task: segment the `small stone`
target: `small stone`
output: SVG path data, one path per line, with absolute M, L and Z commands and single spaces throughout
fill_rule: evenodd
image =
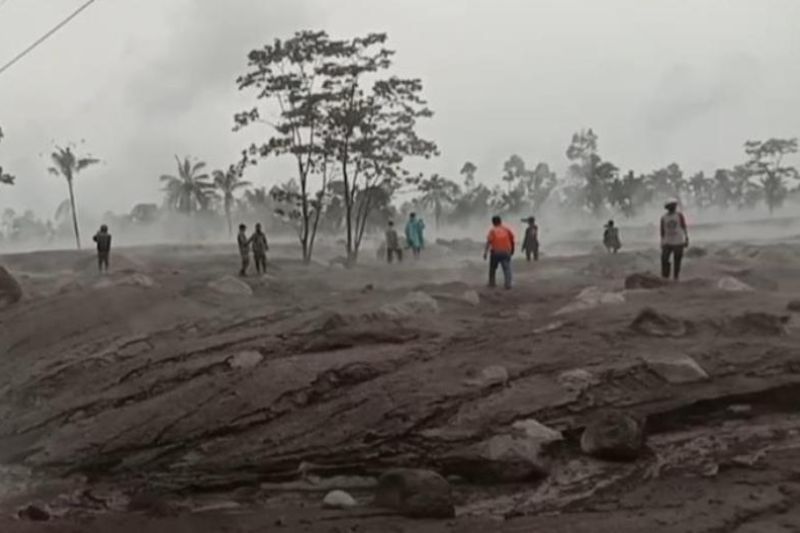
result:
M 392 319 L 398 319 L 428 315 L 435 315 L 440 313 L 440 308 L 437 301 L 425 292 L 417 291 L 409 294 L 400 301 L 382 306 L 380 310 L 385 317 Z
M 526 438 L 542 442 L 551 442 L 563 439 L 561 432 L 548 427 L 534 419 L 525 419 L 516 421 L 512 425 L 512 429 L 516 431 Z
M 577 369 L 569 370 L 561 373 L 557 378 L 557 382 L 566 389 L 571 392 L 582 392 L 599 383 L 599 380 L 590 372 L 584 369 Z
M 626 277 L 624 286 L 626 290 L 645 289 L 655 289 L 664 287 L 670 284 L 669 280 L 667 280 L 648 272 L 643 273 L 635 273 Z
M 254 367 L 263 361 L 263 355 L 257 351 L 252 350 L 250 351 L 246 351 L 240 352 L 231 357 L 227 361 L 229 366 L 233 369 L 249 369 Z
M 640 454 L 644 444 L 644 435 L 643 424 L 631 415 L 620 411 L 611 410 L 596 414 L 594 418 L 586 427 L 581 438 L 581 449 L 588 455 L 601 459 L 620 461 L 628 461 L 636 459 Z
M 31 504 L 24 508 L 18 511 L 18 518 L 31 521 L 48 521 L 51 517 L 50 512 L 41 506 Z
M 749 416 L 752 412 L 752 406 L 748 404 L 736 404 L 728 407 L 727 410 L 731 413 L 740 416 Z
M 485 441 L 448 454 L 442 458 L 442 462 L 449 473 L 457 474 L 471 481 L 487 483 L 499 483 L 520 482 L 541 478 L 547 475 L 548 467 L 542 456 L 543 445 L 553 440 L 528 438 L 527 436 L 497 435 Z
M 573 302 L 556 311 L 555 316 L 591 309 L 603 305 L 615 305 L 625 303 L 625 297 L 623 293 L 603 291 L 597 287 L 587 287 L 578 294 Z
M 328 493 L 323 500 L 323 507 L 331 509 L 345 509 L 355 507 L 357 504 L 356 500 L 349 494 L 341 490 L 335 490 Z
M 480 305 L 480 297 L 478 293 L 474 290 L 468 290 L 462 294 L 462 299 L 466 302 L 476 307 Z
M 750 292 L 754 290 L 752 287 L 741 281 L 731 276 L 727 276 L 720 279 L 717 283 L 717 288 L 721 290 L 733 292 Z
M 455 510 L 451 488 L 448 482 L 437 473 L 429 470 L 413 469 L 394 469 L 386 472 L 380 477 L 374 503 L 379 507 L 390 508 L 410 518 L 428 518 L 449 519 L 455 517 Z
M 555 321 L 533 330 L 533 334 L 539 335 L 541 334 L 553 332 L 558 330 L 562 328 L 567 324 L 563 321 Z
M 647 354 L 642 357 L 648 367 L 669 383 L 676 384 L 692 383 L 702 381 L 709 379 L 708 375 L 702 367 L 692 358 L 686 355 L 681 355 Z

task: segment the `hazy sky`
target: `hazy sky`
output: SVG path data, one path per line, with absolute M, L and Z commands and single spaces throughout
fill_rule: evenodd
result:
M 733 165 L 743 159 L 742 143 L 749 138 L 800 136 L 800 2 L 793 0 L 101 0 L 0 78 L 0 123 L 7 137 L 0 146 L 0 164 L 18 177 L 17 186 L 0 188 L 0 207 L 32 208 L 48 217 L 66 194 L 65 184 L 46 173 L 52 144 L 86 140 L 82 147 L 105 161 L 78 178 L 76 185 L 81 209 L 127 211 L 135 202 L 160 200 L 158 175 L 174 172 L 174 154 L 198 156 L 214 167 L 226 167 L 259 131 L 232 133 L 232 114 L 253 105 L 249 95 L 237 92 L 234 78 L 245 69 L 247 51 L 300 29 L 323 29 L 339 38 L 372 31 L 388 31 L 398 73 L 422 77 L 435 118 L 424 127 L 425 134 L 439 143 L 443 156 L 424 167 L 455 178 L 464 160 L 476 162 L 481 179 L 494 182 L 507 155 L 518 153 L 532 165 L 541 159 L 560 171 L 566 165 L 564 151 L 573 131 L 590 126 L 599 134 L 601 154 L 626 170 L 646 171 L 677 161 L 687 171 Z M 0 9 L 0 62 L 5 62 L 79 5 L 84 0 L 8 0 Z M 247 177 L 261 186 L 288 177 L 284 166 L 263 165 Z

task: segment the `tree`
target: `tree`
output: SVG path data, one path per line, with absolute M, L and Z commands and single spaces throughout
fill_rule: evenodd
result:
M 15 176 L 5 173 L 3 168 L 4 167 L 0 166 L 0 184 L 12 185 L 14 184 Z M 3 138 L 3 132 L 1 127 L 0 129 L 0 142 Z
M 551 171 L 547 163 L 540 162 L 533 171 L 529 171 L 525 180 L 525 184 L 529 201 L 534 212 L 538 212 L 549 198 L 557 183 L 557 178 L 555 172 Z
M 645 176 L 636 176 L 631 169 L 622 179 L 618 177 L 614 179 L 609 188 L 609 203 L 623 214 L 627 218 L 634 216 L 640 206 L 649 203 L 651 197 L 650 192 L 646 185 L 646 180 Z
M 243 165 L 231 165 L 227 171 L 215 170 L 213 173 L 213 179 L 214 187 L 221 193 L 223 200 L 223 206 L 230 236 L 233 232 L 233 227 L 231 215 L 232 208 L 235 202 L 234 193 L 239 189 L 250 186 L 250 182 L 243 180 L 242 175 Z
M 712 206 L 715 200 L 714 195 L 714 183 L 712 179 L 708 179 L 702 171 L 693 175 L 688 181 L 688 190 L 691 196 L 694 206 L 698 208 L 706 208 Z
M 419 182 L 418 189 L 422 194 L 418 201 L 424 208 L 433 210 L 434 217 L 437 228 L 439 228 L 445 204 L 453 204 L 460 191 L 458 184 L 437 174 L 433 174 L 432 176 Z
M 252 89 L 260 102 L 277 106 L 277 119 L 269 120 L 263 116 L 268 112 L 257 107 L 234 115 L 236 130 L 255 124 L 268 125 L 275 134 L 260 145 L 252 144 L 247 151 L 249 164 L 256 164 L 259 158 L 286 155 L 294 158 L 297 168 L 298 191 L 290 194 L 279 188 L 272 191 L 277 199 L 290 201 L 297 210 L 296 222 L 300 225 L 299 237 L 305 264 L 310 262 L 323 202 L 329 167 L 327 163 L 323 135 L 325 123 L 323 104 L 331 98 L 330 77 L 326 71 L 341 57 L 345 43 L 331 40 L 325 32 L 303 31 L 286 40 L 277 39 L 270 45 L 251 51 L 248 55 L 248 71 L 237 79 L 239 90 Z M 321 177 L 322 185 L 315 196 L 310 193 L 310 177 Z
M 574 186 L 567 189 L 572 192 L 571 196 L 579 196 L 575 199 L 589 208 L 593 215 L 599 215 L 605 206 L 611 184 L 617 176 L 618 169 L 611 163 L 603 161 L 597 153 L 597 136 L 591 128 L 574 134 L 566 153 L 567 157 L 572 163 L 569 169 L 571 176 L 583 181 L 583 187 L 578 189 Z
M 476 179 L 475 175 L 477 171 L 477 167 L 472 162 L 466 161 L 460 171 L 460 175 L 464 176 L 464 181 L 465 189 L 468 191 L 474 188 Z
M 662 200 L 674 197 L 679 199 L 686 186 L 681 168 L 676 163 L 672 163 L 664 168 L 655 170 L 651 174 L 647 176 L 647 185 L 653 197 Z
M 349 262 L 355 262 L 371 211 L 377 207 L 373 201 L 395 191 L 403 177 L 408 177 L 408 173 L 402 166 L 407 157 L 430 157 L 438 153 L 435 144 L 420 138 L 416 132 L 417 120 L 433 116 L 421 96 L 422 85 L 420 80 L 391 77 L 374 81 L 370 87 L 363 87 L 380 72 L 389 68 L 394 52 L 383 48 L 387 34 L 376 33 L 344 42 L 338 62 L 331 63 L 326 70 L 332 94 L 326 106 L 326 153 L 332 153 L 342 177 L 346 248 Z
M 77 214 L 73 183 L 74 178 L 82 171 L 91 166 L 100 162 L 100 160 L 88 155 L 84 157 L 77 156 L 73 151 L 71 145 L 64 148 L 56 147 L 56 151 L 51 154 L 51 159 L 54 165 L 48 169 L 51 174 L 63 177 L 66 181 L 68 186 L 70 205 L 72 215 L 73 227 L 78 250 L 81 246 Z
M 790 181 L 797 180 L 800 176 L 796 168 L 792 166 L 784 165 L 783 161 L 786 156 L 798 152 L 798 143 L 796 138 L 786 139 L 771 138 L 765 141 L 746 141 L 745 146 L 745 152 L 750 158 L 746 165 L 754 177 L 758 178 L 763 188 L 764 198 L 770 213 L 782 205 L 788 193 Z
M 213 186 L 209 179 L 208 173 L 198 174 L 205 168 L 206 164 L 200 161 L 193 163 L 188 156 L 181 160 L 176 154 L 175 158 L 178 170 L 177 175 L 163 175 L 159 178 L 164 185 L 164 190 L 166 194 L 166 208 L 182 213 L 190 214 L 209 208 L 213 195 Z

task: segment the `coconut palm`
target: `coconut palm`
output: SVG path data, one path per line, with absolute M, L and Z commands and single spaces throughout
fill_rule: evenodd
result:
M 164 190 L 166 194 L 166 204 L 169 209 L 173 209 L 179 212 L 190 214 L 200 210 L 207 210 L 213 198 L 213 184 L 209 182 L 209 174 L 199 174 L 207 165 L 203 162 L 192 163 L 189 157 L 185 157 L 183 162 L 176 154 L 175 158 L 177 163 L 178 175 L 163 175 L 159 178 L 164 184 Z
M 222 194 L 224 209 L 230 235 L 233 231 L 231 216 L 231 211 L 235 202 L 234 193 L 239 189 L 250 186 L 250 182 L 242 180 L 241 174 L 236 167 L 232 166 L 225 172 L 218 170 L 213 171 L 213 179 L 214 187 Z
M 54 165 L 47 170 L 52 174 L 63 177 L 66 181 L 68 186 L 70 206 L 77 248 L 81 248 L 80 238 L 73 183 L 74 178 L 83 170 L 101 161 L 89 155 L 84 157 L 79 157 L 73 152 L 71 146 L 66 148 L 56 147 L 56 151 L 51 154 L 51 159 Z
M 433 174 L 431 177 L 420 182 L 418 188 L 422 195 L 419 199 L 420 204 L 427 209 L 433 209 L 436 226 L 439 227 L 445 204 L 452 204 L 460 192 L 459 186 L 454 182 L 437 174 Z

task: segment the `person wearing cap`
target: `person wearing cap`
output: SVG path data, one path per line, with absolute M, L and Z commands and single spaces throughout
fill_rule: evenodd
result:
M 538 226 L 537 227 L 535 217 L 531 216 L 522 221 L 528 223 L 525 233 L 522 248 L 525 253 L 527 261 L 530 262 L 533 256 L 534 261 L 538 261 L 539 255 Z
M 409 216 L 409 219 L 405 227 L 405 234 L 408 247 L 412 250 L 414 257 L 418 259 L 424 246 L 424 233 L 425 225 L 422 219 L 417 217 L 413 211 Z
M 109 233 L 107 225 L 102 224 L 98 232 L 94 235 L 93 239 L 97 246 L 98 262 L 98 270 L 101 272 L 107 272 L 109 268 L 109 263 L 111 243 L 111 234 Z
M 609 220 L 604 228 L 603 243 L 608 252 L 616 254 L 621 247 L 621 244 L 619 236 L 619 231 L 613 220 Z
M 679 280 L 683 255 L 685 249 L 689 244 L 688 230 L 684 215 L 678 209 L 678 199 L 670 199 L 665 204 L 666 213 L 662 216 L 660 221 L 662 277 L 668 279 L 671 273 L 674 280 Z
M 504 277 L 504 285 L 506 289 L 511 289 L 512 280 L 511 259 L 515 250 L 515 243 L 514 236 L 511 230 L 502 224 L 502 218 L 496 215 L 492 219 L 492 227 L 488 234 L 484 252 L 484 259 L 490 258 L 489 273 L 489 287 L 496 287 L 496 272 L 499 265 L 502 268 Z

